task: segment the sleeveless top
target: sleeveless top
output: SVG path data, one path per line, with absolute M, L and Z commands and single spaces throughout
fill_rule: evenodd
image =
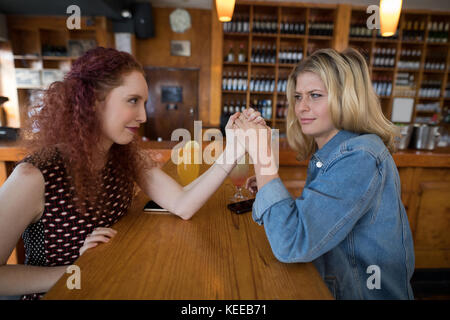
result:
M 103 183 L 99 187 L 104 189 L 100 203 L 105 203 L 104 210 L 100 213 L 100 208 L 87 207 L 87 213 L 81 215 L 74 201 L 74 188 L 71 182 L 72 177 L 68 176 L 62 156 L 57 152 L 54 157 L 39 167 L 33 154 L 25 158 L 18 163 L 26 162 L 32 164 L 40 170 L 45 180 L 45 205 L 41 218 L 35 223 L 30 224 L 25 230 L 22 236 L 25 249 L 25 265 L 42 266 L 60 266 L 73 264 L 79 256 L 79 250 L 83 245 L 86 237 L 97 227 L 109 227 L 116 223 L 127 211 L 131 203 L 133 196 L 132 182 L 128 181 L 124 175 L 119 176 L 110 159 L 103 169 Z M 36 293 L 22 296 L 22 300 L 32 300 L 41 299 L 45 293 Z

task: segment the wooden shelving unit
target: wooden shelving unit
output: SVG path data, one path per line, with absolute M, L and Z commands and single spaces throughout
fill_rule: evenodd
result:
M 222 65 L 223 77 L 227 78 L 229 74 L 233 75 L 235 73 L 247 74 L 247 87 L 246 91 L 222 90 L 222 107 L 232 102 L 236 105 L 239 100 L 239 106 L 254 106 L 260 101 L 270 102 L 272 112 L 266 115 L 266 120 L 274 127 L 280 129 L 281 135 L 285 130 L 285 116 L 279 114 L 279 108 L 288 106 L 284 91 L 279 93 L 279 80 L 286 80 L 296 63 L 281 63 L 280 52 L 300 52 L 304 56 L 308 55 L 320 48 L 331 47 L 333 36 L 312 34 L 313 27 L 320 23 L 319 27 L 323 28 L 325 24 L 329 28 L 334 26 L 335 20 L 336 5 L 307 6 L 303 5 L 290 6 L 283 4 L 258 4 L 240 2 L 235 6 L 234 16 L 242 22 L 248 23 L 248 32 L 229 32 L 230 27 L 223 23 L 223 57 L 226 58 L 231 44 L 236 49 L 243 43 L 245 50 L 246 62 L 228 62 L 224 61 Z M 258 63 L 252 62 L 252 57 L 258 47 L 275 48 L 274 54 L 274 63 Z M 272 86 L 273 90 L 263 92 L 251 90 L 251 80 L 258 76 L 267 76 L 274 82 Z M 272 33 L 255 32 L 255 28 L 260 21 L 272 23 Z M 299 26 L 299 30 L 293 30 L 296 34 L 287 33 L 283 29 L 287 22 Z M 235 49 L 235 58 L 239 51 Z
M 69 30 L 66 25 L 66 17 L 48 17 L 32 16 L 10 15 L 8 18 L 8 29 L 14 61 L 14 68 L 17 70 L 23 69 L 25 73 L 30 71 L 40 75 L 39 83 L 35 84 L 18 84 L 17 88 L 18 104 L 20 119 L 20 123 L 23 123 L 31 103 L 30 98 L 39 96 L 39 91 L 47 88 L 49 83 L 44 82 L 44 72 L 57 73 L 60 77 L 70 70 L 72 63 L 79 56 L 70 56 L 70 52 L 68 46 L 69 41 L 74 40 L 81 40 L 94 41 L 97 46 L 113 47 L 114 42 L 113 35 L 111 31 L 111 25 L 105 17 L 87 18 L 82 16 L 81 23 L 81 29 L 75 30 Z
M 445 42 L 430 42 L 430 27 L 433 28 L 433 23 L 438 21 L 444 23 L 450 23 L 450 13 L 437 13 L 428 11 L 404 10 L 401 15 L 396 39 L 385 40 L 378 37 L 376 30 L 363 37 L 349 36 L 349 46 L 356 48 L 368 55 L 368 60 L 373 82 L 382 77 L 387 77 L 392 88 L 391 92 L 387 95 L 380 97 L 383 110 L 389 119 L 392 114 L 392 106 L 395 98 L 407 97 L 414 99 L 414 108 L 410 123 L 419 122 L 427 123 L 429 121 L 421 121 L 420 117 L 431 117 L 436 114 L 436 122 L 442 125 L 449 126 L 443 122 L 445 107 L 449 105 L 445 96 L 445 89 L 447 85 L 449 69 L 450 47 L 448 29 L 446 32 L 447 36 Z M 376 48 L 389 49 L 395 49 L 394 66 L 389 68 L 375 67 L 374 60 Z M 411 95 L 403 95 L 396 82 L 397 77 L 403 73 L 409 74 L 414 84 Z M 441 85 L 438 96 L 434 97 L 426 97 L 421 94 L 421 89 L 426 85 L 427 80 L 438 81 Z M 352 27 L 361 24 L 362 18 L 366 16 L 365 8 L 353 8 L 351 21 Z M 413 57 L 409 57 L 410 61 L 416 62 L 416 67 L 410 68 L 400 65 L 405 59 L 403 53 L 409 51 L 419 53 Z M 417 109 L 418 105 L 431 102 L 438 102 L 438 110 L 433 111 Z M 427 68 L 429 60 L 436 60 L 442 68 L 438 70 Z
M 285 92 L 278 92 L 279 80 L 286 79 L 297 63 L 281 64 L 279 54 L 288 48 L 300 48 L 304 58 L 319 48 L 338 48 L 354 47 L 366 56 L 373 83 L 390 84 L 390 90 L 386 90 L 379 96 L 383 112 L 391 120 L 394 98 L 406 96 L 400 92 L 401 87 L 396 84 L 396 79 L 404 73 L 411 75 L 412 81 L 411 96 L 414 100 L 414 108 L 411 123 L 420 120 L 420 117 L 432 117 L 435 113 L 439 124 L 449 126 L 444 120 L 450 107 L 450 89 L 448 83 L 450 68 L 450 43 L 448 29 L 446 42 L 431 42 L 430 34 L 438 24 L 450 22 L 450 13 L 445 13 L 421 10 L 404 10 L 401 15 L 397 33 L 394 37 L 385 39 L 380 36 L 378 30 L 366 30 L 359 35 L 355 28 L 359 25 L 365 25 L 368 15 L 365 7 L 351 6 L 341 12 L 338 5 L 286 3 L 279 4 L 275 2 L 266 3 L 247 1 L 237 1 L 232 23 L 238 20 L 248 23 L 248 32 L 227 32 L 230 28 L 222 23 L 223 49 L 223 58 L 227 56 L 231 43 L 237 57 L 239 45 L 244 43 L 246 62 L 222 62 L 222 76 L 226 77 L 234 72 L 247 73 L 247 91 L 222 90 L 221 99 L 221 110 L 231 102 L 240 101 L 240 106 L 254 106 L 256 100 L 270 100 L 272 108 L 272 112 L 267 120 L 272 127 L 280 128 L 280 133 L 285 132 L 285 117 L 277 118 L 277 110 L 286 103 Z M 275 63 L 253 63 L 252 58 L 257 44 L 275 48 L 276 56 Z M 275 84 L 270 92 L 254 92 L 250 90 L 251 78 L 258 74 L 273 77 Z M 324 23 L 324 19 L 333 24 L 334 35 L 312 35 L 309 28 L 315 23 Z M 302 34 L 283 34 L 282 29 L 285 21 L 303 22 L 305 26 Z M 269 21 L 276 24 L 274 33 L 268 34 L 254 33 L 254 26 L 259 21 Z M 434 81 L 440 84 L 438 97 L 422 97 L 420 88 Z M 407 50 L 420 52 L 419 56 L 413 58 L 417 63 L 413 69 L 398 65 L 406 58 L 401 54 Z M 390 66 L 382 66 L 376 64 L 377 50 L 391 52 L 393 61 Z M 439 111 L 419 110 L 416 106 L 428 103 L 438 103 Z M 426 68 L 428 62 L 436 60 L 445 65 L 439 70 Z M 337 30 L 349 30 L 349 35 L 342 36 Z M 412 31 L 422 35 L 417 38 L 411 37 Z M 347 14 L 345 10 L 350 10 L 350 19 L 343 18 Z

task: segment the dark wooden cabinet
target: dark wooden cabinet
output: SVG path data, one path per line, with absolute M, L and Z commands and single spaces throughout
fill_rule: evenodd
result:
M 425 168 L 418 167 L 414 168 L 399 168 L 399 172 L 402 184 L 402 200 L 406 208 L 411 229 L 413 234 L 416 258 L 416 268 L 450 268 L 450 171 L 446 168 Z

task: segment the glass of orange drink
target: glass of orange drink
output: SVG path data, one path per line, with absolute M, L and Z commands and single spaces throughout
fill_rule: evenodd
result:
M 177 167 L 177 172 L 181 182 L 184 186 L 189 184 L 197 178 L 199 174 L 200 168 L 200 161 L 198 160 L 200 155 L 200 149 L 199 144 L 195 141 L 190 141 L 185 144 L 185 146 L 178 151 L 179 159 Z

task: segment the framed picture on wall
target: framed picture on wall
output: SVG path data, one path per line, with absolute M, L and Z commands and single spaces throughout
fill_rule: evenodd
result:
M 172 40 L 171 43 L 171 55 L 174 56 L 184 56 L 189 57 L 191 54 L 191 50 L 190 41 L 185 40 L 179 41 L 181 40 Z

